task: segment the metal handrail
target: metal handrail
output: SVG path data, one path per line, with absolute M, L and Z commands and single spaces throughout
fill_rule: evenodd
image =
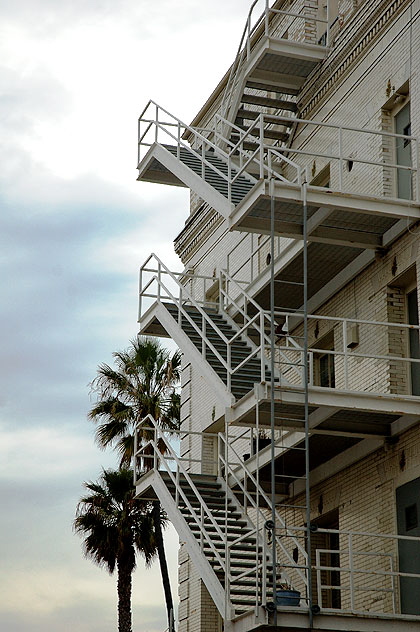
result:
M 231 390 L 231 378 L 236 373 L 259 353 L 261 358 L 261 381 L 265 381 L 265 363 L 263 355 L 263 345 L 257 348 L 253 342 L 246 335 L 246 328 L 237 330 L 231 338 L 227 338 L 192 295 L 179 281 L 176 274 L 172 273 L 153 252 L 140 269 L 139 294 L 140 298 L 139 321 L 141 317 L 142 297 L 153 297 L 161 303 L 163 289 L 164 296 L 170 299 L 177 307 L 179 312 L 189 323 L 201 337 L 203 345 L 202 354 L 206 358 L 205 348 L 209 349 L 216 357 L 227 372 L 227 389 Z M 239 338 L 245 336 L 251 348 L 251 352 L 242 360 L 234 366 L 232 359 L 232 346 Z M 226 360 L 209 339 L 206 332 L 208 327 L 215 332 L 226 348 Z M 183 307 L 186 302 L 194 307 L 201 316 L 203 326 L 200 328 Z M 157 270 L 152 270 L 153 276 L 143 285 L 143 274 L 147 268 L 153 257 L 157 263 Z M 162 274 L 168 275 L 178 288 L 179 292 L 177 297 L 162 280 Z M 158 289 L 154 296 L 150 293 L 145 294 L 145 290 L 150 288 L 155 281 L 158 285 Z
M 227 199 L 231 202 L 232 193 L 231 188 L 238 178 L 242 175 L 252 183 L 257 181 L 252 175 L 242 170 L 238 174 L 238 168 L 231 159 L 230 153 L 226 153 L 220 146 L 215 144 L 209 137 L 213 132 L 209 130 L 204 131 L 209 132 L 207 136 L 200 131 L 203 128 L 195 128 L 183 122 L 153 100 L 149 100 L 138 120 L 138 165 L 141 161 L 141 148 L 146 147 L 150 148 L 154 143 L 158 143 L 159 131 L 163 132 L 175 143 L 178 160 L 182 149 L 194 156 L 201 163 L 201 175 L 205 180 L 206 170 L 210 170 L 219 176 L 227 185 L 228 192 Z M 211 151 L 227 163 L 227 175 L 206 158 L 206 151 Z M 191 145 L 183 140 L 183 135 L 187 130 L 193 139 Z M 145 114 L 150 107 L 154 110 L 154 118 L 145 118 Z M 146 138 L 153 126 L 153 142 L 147 142 Z M 159 119 L 162 113 L 171 118 L 169 121 Z M 142 133 L 141 124 L 147 125 Z M 171 131 L 172 127 L 176 132 Z
M 264 0 L 265 6 L 262 13 L 256 20 L 253 26 L 251 27 L 254 9 L 260 0 L 254 0 L 249 10 L 235 58 L 231 66 L 229 74 L 222 99 L 221 108 L 222 116 L 227 117 L 231 98 L 234 91 L 235 79 L 238 84 L 240 74 L 239 69 L 244 59 L 249 60 L 252 48 L 259 40 L 257 34 L 260 29 L 262 36 L 270 37 L 270 24 L 276 15 L 293 18 L 293 22 L 302 19 L 316 24 L 322 23 L 327 24 L 325 40 L 325 44 L 318 44 L 323 47 L 328 47 L 330 38 L 330 29 L 332 25 L 330 22 L 330 15 L 329 0 L 327 0 L 327 19 L 317 16 L 276 9 L 270 6 L 270 0 Z M 276 28 L 278 25 L 274 19 Z M 291 25 L 284 25 L 289 28 Z
M 205 514 L 221 539 L 224 540 L 226 536 L 219 526 L 191 478 L 189 473 L 182 464 L 170 443 L 167 439 L 164 432 L 159 427 L 153 416 L 150 414 L 137 423 L 135 431 L 134 462 L 134 485 L 137 482 L 136 459 L 139 455 L 139 450 L 146 448 L 143 444 L 139 449 L 138 442 L 138 430 L 143 427 L 146 421 L 154 428 L 155 435 L 155 439 L 147 442 L 154 450 L 154 469 L 158 471 L 158 464 L 162 464 L 170 477 L 172 482 L 175 486 L 177 498 L 181 496 L 183 501 L 188 509 L 191 516 L 199 528 L 201 536 L 204 537 L 221 566 L 224 571 L 226 570 L 226 565 L 224 560 L 214 545 L 213 540 L 213 535 L 206 531 L 201 513 Z M 179 483 L 180 477 L 180 473 L 184 477 L 200 504 L 200 515 L 195 511 Z M 167 461 L 167 455 L 170 455 L 171 460 L 176 462 L 176 472 L 172 471 Z M 157 438 L 165 443 L 165 454 L 162 454 L 157 444 Z
M 228 443 L 224 434 L 220 432 L 219 436 L 221 445 L 225 445 L 225 450 L 219 450 L 219 457 L 221 465 L 221 469 L 225 471 L 226 482 L 230 479 L 238 486 L 247 502 L 247 507 L 251 507 L 256 512 L 257 520 L 264 525 L 267 518 L 259 504 L 248 491 L 246 482 L 249 479 L 255 488 L 256 495 L 265 503 L 269 510 L 271 509 L 271 501 L 260 485 L 257 479 L 248 468 L 235 450 L 232 445 Z M 278 547 L 290 564 L 289 568 L 293 568 L 296 572 L 300 580 L 306 585 L 307 583 L 307 577 L 302 571 L 300 566 L 296 565 L 291 555 L 285 546 L 282 538 L 285 535 L 291 538 L 295 546 L 303 556 L 307 568 L 308 558 L 307 552 L 299 541 L 288 528 L 282 516 L 275 510 L 276 520 L 279 526 L 275 526 L 284 530 L 284 533 L 282 537 L 275 535 L 275 539 Z M 223 456 L 224 452 L 229 453 L 229 449 L 237 460 L 235 469 L 229 464 L 229 459 Z M 270 553 L 263 555 L 263 565 L 265 566 Z M 238 474 L 237 468 L 241 469 L 243 474 L 241 478 Z M 284 573 L 288 582 L 291 583 L 291 579 Z M 264 538 L 260 538 L 260 544 L 264 542 Z M 258 584 L 255 589 L 258 591 Z
M 260 342 L 258 349 L 261 354 L 261 381 L 265 382 L 265 359 L 270 355 L 263 352 L 269 349 L 271 342 L 269 335 L 265 331 L 265 323 L 270 327 L 271 318 L 271 314 L 264 310 L 260 306 L 234 278 L 225 270 L 220 270 L 220 304 L 222 311 L 228 314 L 231 306 L 240 314 L 244 321 L 244 325 L 241 330 L 245 335 L 248 328 L 252 327 L 256 329 L 259 334 Z M 229 286 L 233 286 L 236 290 L 239 296 L 242 296 L 243 305 L 239 304 L 229 293 Z M 256 313 L 253 317 L 249 316 L 247 309 L 248 305 L 252 306 Z M 285 357 L 281 348 L 278 348 L 281 358 L 286 361 L 288 357 Z M 297 341 L 296 343 L 290 335 L 289 340 L 300 350 Z M 283 383 L 288 383 L 284 375 L 280 373 Z M 247 337 L 251 344 L 255 345 L 248 335 Z M 278 323 L 275 322 L 275 328 Z

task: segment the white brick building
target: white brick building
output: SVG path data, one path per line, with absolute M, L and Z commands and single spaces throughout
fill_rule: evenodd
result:
M 137 494 L 158 496 L 179 534 L 179 632 L 247 631 L 265 629 L 370 632 L 420 630 L 420 364 L 418 287 L 420 274 L 420 176 L 419 172 L 420 98 L 420 0 L 260 0 L 252 5 L 237 58 L 189 126 L 151 101 L 139 119 L 139 179 L 191 189 L 190 213 L 174 245 L 185 267 L 183 274 L 174 274 L 153 254 L 141 268 L 140 332 L 173 338 L 183 352 L 181 434 L 180 453 L 155 429 L 153 470 L 142 473 L 144 445 L 136 453 Z M 165 455 L 158 449 L 157 438 L 167 442 Z

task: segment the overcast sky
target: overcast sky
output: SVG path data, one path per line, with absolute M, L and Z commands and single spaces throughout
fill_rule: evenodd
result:
M 0 462 L 1 531 L 0 536 L 0 632 L 116 632 L 115 580 L 83 558 L 80 539 L 72 533 L 72 519 L 83 481 L 97 479 L 102 467 L 116 464 L 116 456 L 98 451 L 93 442 L 93 425 L 85 418 L 91 403 L 87 386 L 100 362 L 112 362 L 112 351 L 125 348 L 136 332 L 138 266 L 152 250 L 175 269 L 181 269 L 171 245 L 187 216 L 188 196 L 186 190 L 136 182 L 137 117 L 150 97 L 188 123 L 232 61 L 249 6 L 246 0 L 0 0 L 0 135 L 1 139 L 0 202 L 1 319 Z M 163 632 L 166 626 L 158 566 L 146 571 L 140 561 L 134 579 L 134 632 Z M 175 583 L 177 538 L 172 531 L 166 538 Z

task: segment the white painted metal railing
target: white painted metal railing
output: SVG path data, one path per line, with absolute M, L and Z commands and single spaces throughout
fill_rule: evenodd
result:
M 165 472 L 175 487 L 175 495 L 174 499 L 177 507 L 181 498 L 189 513 L 189 515 L 197 526 L 200 534 L 199 538 L 201 549 L 206 544 L 210 549 L 212 554 L 218 561 L 225 572 L 226 567 L 224 558 L 214 544 L 214 536 L 205 528 L 204 519 L 208 520 L 220 538 L 225 540 L 226 534 L 220 528 L 211 511 L 207 506 L 192 479 L 188 470 L 183 463 L 183 459 L 178 456 L 170 440 L 171 435 L 180 435 L 174 431 L 168 432 L 162 430 L 152 416 L 148 415 L 137 424 L 134 437 L 134 485 L 142 474 L 152 469 Z M 191 503 L 180 483 L 181 476 L 190 490 L 198 501 L 200 509 L 196 510 Z M 141 441 L 144 431 L 152 432 L 152 438 L 146 441 Z
M 399 173 L 408 172 L 412 175 L 412 200 L 420 202 L 419 140 L 416 136 L 398 134 L 375 129 L 361 128 L 298 118 L 299 117 L 268 115 L 261 113 L 247 130 L 241 130 L 239 139 L 235 145 L 228 150 L 231 159 L 237 153 L 240 166 L 251 159 L 260 165 L 260 178 L 267 172 L 280 181 L 300 184 L 304 180 L 309 183 L 312 178 L 310 171 L 314 160 L 323 161 L 325 166 L 330 164 L 330 183 L 326 188 L 342 193 L 362 195 L 383 196 L 383 184 L 382 179 L 386 171 L 390 172 L 395 182 Z M 275 147 L 265 135 L 268 124 L 298 125 L 298 130 L 293 147 Z M 412 165 L 401 164 L 391 157 L 396 153 L 392 148 L 397 141 L 412 146 Z M 233 124 L 223 119 L 225 137 L 230 134 L 225 130 L 236 128 Z M 251 141 L 258 146 L 251 153 L 244 148 L 244 144 Z M 369 172 L 364 171 L 366 165 L 370 167 Z M 322 151 L 322 147 L 327 147 L 328 151 Z M 371 187 L 376 178 L 375 188 Z
M 188 513 L 188 521 L 194 524 L 198 533 L 195 537 L 203 553 L 215 558 L 225 574 L 225 593 L 227 605 L 239 587 L 254 590 L 255 606 L 267 603 L 272 597 L 270 582 L 270 557 L 271 545 L 268 541 L 267 518 L 271 509 L 271 501 L 259 484 L 259 452 L 255 455 L 258 462 L 250 470 L 234 446 L 250 438 L 250 429 L 239 435 L 226 436 L 222 433 L 214 434 L 185 431 L 163 431 L 152 417 L 148 416 L 137 425 L 135 436 L 134 461 L 134 484 L 138 483 L 143 475 L 152 469 L 163 472 L 172 484 L 174 492 L 173 500 L 177 507 L 181 500 Z M 318 535 L 338 538 L 337 546 L 318 546 L 314 548 L 311 565 L 319 604 L 322 612 L 359 615 L 368 617 L 387 616 L 406 618 L 401 612 L 399 601 L 401 590 L 400 582 L 402 578 L 420 580 L 420 573 L 406 572 L 400 568 L 398 560 L 399 546 L 405 542 L 420 547 L 420 538 L 400 535 L 338 529 L 315 528 Z M 214 462 L 214 469 L 226 486 L 223 493 L 233 498 L 231 490 L 235 488 L 235 497 L 248 523 L 247 533 L 235 539 L 228 539 L 229 529 L 226 522 L 222 529 L 193 481 L 189 468 L 200 470 L 201 459 L 192 461 L 190 457 L 180 457 L 172 439 L 186 439 L 190 436 L 196 440 L 212 437 L 218 446 L 218 460 Z M 276 510 L 276 524 L 279 571 L 279 581 L 295 588 L 301 593 L 300 611 L 307 605 L 306 576 L 309 561 L 305 545 L 305 526 L 296 523 L 295 505 L 282 504 L 282 513 Z M 231 573 L 231 562 L 238 549 L 249 550 L 249 538 L 255 538 L 255 564 L 239 572 Z M 214 533 L 226 544 L 223 550 L 214 545 Z M 333 607 L 332 593 L 339 594 L 339 605 Z M 300 563 L 293 556 L 291 547 L 298 548 Z M 294 517 L 294 522 L 287 513 L 288 509 Z M 280 447 L 281 437 L 275 443 Z M 142 438 L 147 432 L 149 439 Z
M 254 281 L 256 277 L 260 275 L 262 271 L 267 269 L 268 265 L 267 260 L 267 256 L 270 252 L 270 235 L 259 235 L 255 233 L 244 233 L 240 240 L 230 251 L 227 256 L 227 272 L 233 280 L 240 285 L 247 286 Z M 280 253 L 281 237 L 275 235 L 275 259 Z
M 409 331 L 415 331 L 420 338 L 420 326 L 400 323 L 309 314 L 308 323 L 310 340 L 308 345 L 309 363 L 309 385 L 361 393 L 410 395 L 413 386 L 411 382 L 411 368 L 420 363 L 420 358 L 410 357 L 408 351 Z M 303 388 L 305 379 L 303 368 L 303 334 L 298 323 L 302 315 L 275 311 L 276 322 L 283 322 L 281 329 L 277 331 L 276 349 L 280 355 L 275 359 L 279 373 L 286 376 L 294 384 Z M 329 373 L 334 376 L 334 384 L 321 384 L 319 361 L 322 356 L 330 356 Z M 301 367 L 300 380 L 296 381 L 296 367 Z M 291 366 L 282 366 L 284 356 Z M 328 346 L 321 343 L 326 337 L 330 340 Z M 399 380 L 393 380 L 394 374 L 399 374 Z M 269 344 L 265 352 L 269 354 Z
M 232 591 L 244 589 L 254 591 L 255 607 L 272 599 L 272 591 L 267 590 L 270 574 L 271 545 L 268 540 L 267 517 L 270 510 L 270 499 L 258 483 L 258 474 L 252 473 L 241 460 L 233 446 L 234 441 L 228 445 L 224 433 L 215 434 L 184 431 L 164 431 L 149 414 L 136 425 L 134 440 L 134 485 L 140 480 L 142 475 L 153 469 L 165 473 L 176 490 L 173 497 L 176 507 L 182 501 L 188 513 L 187 518 L 196 525 L 198 532 L 197 540 L 203 553 L 217 560 L 225 576 L 225 595 L 229 613 Z M 228 538 L 229 528 L 226 521 L 222 529 L 195 484 L 189 470 L 193 463 L 190 457 L 184 458 L 178 455 L 173 445 L 173 437 L 184 439 L 190 436 L 197 439 L 213 437 L 217 442 L 218 460 L 213 463 L 220 481 L 224 481 L 223 495 L 233 497 L 230 489 L 235 485 L 235 502 L 249 524 L 245 534 L 232 540 Z M 277 547 L 283 561 L 282 580 L 290 585 L 297 580 L 303 593 L 302 606 L 306 601 L 306 594 L 307 576 L 308 557 L 299 533 L 289 530 L 281 515 L 276 511 L 276 528 L 281 535 L 276 536 Z M 254 538 L 255 564 L 236 575 L 231 572 L 233 559 L 243 543 L 243 549 L 249 551 L 249 538 Z M 292 551 L 296 546 L 304 562 L 298 565 L 293 559 Z M 218 549 L 214 542 L 214 533 L 225 543 L 224 550 Z M 192 505 L 186 490 L 198 501 L 199 509 Z M 254 488 L 252 495 L 247 488 L 249 482 Z M 238 498 L 243 498 L 246 502 L 241 505 Z M 202 459 L 195 463 L 202 465 Z M 244 587 L 243 580 L 249 580 Z M 144 439 L 146 432 L 150 438 Z
M 182 325 L 187 323 L 201 339 L 201 353 L 204 358 L 210 353 L 214 355 L 226 371 L 226 387 L 231 391 L 232 378 L 251 361 L 259 358 L 260 374 L 255 376 L 256 381 L 265 382 L 266 378 L 266 359 L 264 353 L 264 346 L 269 342 L 264 332 L 267 321 L 267 314 L 260 310 L 252 317 L 246 316 L 243 327 L 238 327 L 225 312 L 225 316 L 236 331 L 229 339 L 214 321 L 204 307 L 215 306 L 206 302 L 205 293 L 197 300 L 193 294 L 187 287 L 180 282 L 180 276 L 185 280 L 188 275 L 171 272 L 156 255 L 152 253 L 140 269 L 139 297 L 139 322 L 144 314 L 143 304 L 145 300 L 152 299 L 158 302 L 168 302 L 177 307 L 177 321 L 182 330 Z M 245 339 L 251 351 L 240 360 L 234 360 L 232 352 L 235 342 Z M 193 307 L 202 320 L 200 324 L 196 322 L 185 307 Z M 259 342 L 255 343 L 248 335 L 250 330 L 262 333 L 259 337 Z M 194 275 L 193 279 L 202 280 L 204 284 L 216 281 L 213 277 L 201 277 Z M 214 336 L 223 346 L 226 353 L 221 353 L 214 341 Z M 227 277 L 220 277 L 219 284 L 219 292 L 224 292 L 220 289 Z M 210 331 L 213 335 L 213 341 L 209 338 Z
M 237 283 L 226 271 L 221 271 L 218 278 L 184 274 L 171 272 L 156 255 L 152 254 L 140 268 L 140 298 L 139 321 L 145 311 L 144 300 L 172 303 L 177 307 L 177 322 L 180 327 L 187 323 L 201 339 L 201 353 L 205 359 L 209 353 L 216 357 L 226 371 L 226 387 L 231 390 L 232 378 L 251 361 L 259 359 L 260 372 L 254 378 L 261 383 L 267 382 L 267 364 L 271 354 L 270 325 L 270 313 L 262 309 L 247 293 L 242 284 Z M 420 337 L 420 326 L 401 323 L 310 314 L 308 318 L 309 338 L 308 350 L 309 386 L 359 393 L 410 395 L 412 391 L 411 378 L 411 368 L 420 363 L 420 358 L 410 357 L 407 352 L 409 331 L 415 331 Z M 275 311 L 276 348 L 275 363 L 275 385 L 304 388 L 306 378 L 304 370 L 304 348 L 300 323 L 303 319 L 301 314 L 282 311 Z M 213 320 L 207 311 L 208 306 L 217 309 L 237 332 L 229 339 Z M 246 341 L 251 351 L 240 360 L 233 360 L 232 351 L 234 345 L 239 340 Z M 323 381 L 320 375 L 320 360 L 323 356 L 331 358 L 328 371 L 333 378 L 328 383 Z M 218 283 L 219 298 L 214 304 L 206 301 L 206 288 Z M 201 320 L 200 324 L 190 316 L 187 306 L 194 307 Z M 223 354 L 214 342 L 214 335 L 224 348 Z M 321 343 L 328 333 L 330 338 L 328 346 Z M 399 380 L 393 379 L 399 373 Z
M 314 160 L 330 164 L 330 181 L 326 189 L 342 193 L 382 197 L 384 174 L 389 173 L 396 182 L 399 173 L 410 172 L 412 182 L 412 200 L 419 204 L 420 194 L 419 143 L 417 137 L 370 129 L 363 129 L 292 117 L 259 115 L 248 129 L 244 131 L 218 115 L 215 130 L 200 130 L 185 124 L 153 101 L 149 101 L 139 120 L 139 164 L 142 158 L 142 148 L 149 148 L 155 143 L 172 145 L 176 149 L 175 154 L 180 160 L 182 150 L 199 160 L 201 176 L 204 180 L 209 172 L 218 175 L 227 186 L 227 201 L 232 201 L 233 187 L 242 175 L 252 182 L 257 182 L 252 174 L 257 170 L 260 179 L 269 178 L 279 182 L 301 185 L 303 181 L 310 182 L 311 176 L 310 170 Z M 280 124 L 297 125 L 301 136 L 292 148 L 272 145 L 265 136 L 266 123 L 276 123 Z M 385 156 L 393 156 L 389 146 L 398 142 L 408 143 L 412 148 L 412 165 L 400 164 Z M 226 164 L 226 173 L 211 163 L 207 157 L 210 150 Z M 233 130 L 239 134 L 239 140 L 234 144 L 228 138 Z M 251 140 L 257 147 L 252 151 L 245 149 L 245 144 Z M 182 137 L 186 131 L 189 135 L 190 145 Z M 323 151 L 319 148 L 327 145 L 329 151 Z M 367 176 L 366 165 L 370 168 Z
M 267 518 L 271 511 L 271 501 L 268 494 L 260 486 L 258 478 L 258 471 L 251 471 L 238 453 L 234 446 L 235 439 L 231 440 L 224 433 L 219 433 L 219 444 L 221 448 L 219 452 L 219 471 L 223 472 L 230 487 L 234 487 L 236 496 L 241 499 L 244 508 L 252 513 L 256 530 L 264 544 L 265 554 L 262 561 L 262 577 L 268 577 L 267 561 L 269 560 L 267 541 Z M 307 586 L 307 573 L 308 557 L 305 548 L 296 532 L 289 531 L 283 516 L 276 510 L 275 538 L 279 555 L 278 560 L 282 567 L 283 579 L 291 586 L 298 582 L 301 586 Z M 298 564 L 292 557 L 292 548 L 296 548 L 303 559 L 303 564 Z M 259 576 L 260 562 L 257 558 L 253 576 Z M 252 570 L 248 574 L 252 577 Z M 249 490 L 252 485 L 252 494 Z
M 262 37 L 271 37 L 279 39 L 291 39 L 297 41 L 315 43 L 328 47 L 330 43 L 330 34 L 332 23 L 331 15 L 330 0 L 325 1 L 325 17 L 308 13 L 308 8 L 304 4 L 300 13 L 273 7 L 278 3 L 274 2 L 270 7 L 270 0 L 255 0 L 250 7 L 235 59 L 231 67 L 223 97 L 221 111 L 223 116 L 227 117 L 232 97 L 242 80 L 242 67 L 244 63 L 249 61 L 252 49 Z M 325 33 L 319 38 L 307 38 L 304 29 L 299 28 L 303 22 L 316 27 L 320 24 L 325 25 Z M 293 36 L 293 30 L 297 32 Z

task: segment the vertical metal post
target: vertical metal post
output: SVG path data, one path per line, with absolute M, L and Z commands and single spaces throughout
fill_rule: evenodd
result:
M 259 325 L 260 329 L 260 350 L 261 372 L 261 382 L 265 382 L 266 378 L 265 357 L 265 351 L 264 328 L 264 312 L 261 308 L 260 313 L 260 321 Z
M 270 378 L 270 420 L 271 442 L 271 519 L 273 524 L 272 539 L 272 582 L 273 602 L 276 603 L 277 567 L 276 534 L 275 487 L 275 443 L 274 439 L 275 435 L 275 396 L 274 392 L 275 384 L 274 372 L 275 368 L 275 329 L 274 325 L 275 313 L 274 251 L 275 204 L 274 193 L 274 178 L 270 177 L 270 249 L 271 253 L 270 270 L 270 369 L 271 373 Z M 277 626 L 277 607 L 275 607 L 273 615 L 273 625 Z
M 303 310 L 304 324 L 303 333 L 304 339 L 303 343 L 304 355 L 304 396 L 305 448 L 305 485 L 306 507 L 306 530 L 307 552 L 307 582 L 308 598 L 309 620 L 309 628 L 313 628 L 312 591 L 311 545 L 311 525 L 310 502 L 310 485 L 309 474 L 310 470 L 309 439 L 309 419 L 308 364 L 308 250 L 307 207 L 307 182 L 305 181 L 302 185 L 303 215 Z
M 339 137 L 338 141 L 339 147 L 339 173 L 338 177 L 339 185 L 339 191 L 342 192 L 343 188 L 343 144 L 342 129 L 341 126 L 338 130 Z
M 266 0 L 265 17 L 265 35 L 268 36 L 269 34 L 269 0 Z
M 250 54 L 250 41 L 251 21 L 251 14 L 248 15 L 247 24 L 247 43 L 246 47 L 247 53 L 247 61 L 249 60 Z
M 250 268 L 250 274 L 251 278 L 250 281 L 252 282 L 254 278 L 254 251 L 255 247 L 254 242 L 255 236 L 254 238 L 254 233 L 250 233 L 251 245 L 251 249 Z
M 159 259 L 158 264 L 158 282 L 157 297 L 157 301 L 160 302 L 161 296 L 161 263 Z
M 142 297 L 143 277 L 143 267 L 142 265 L 140 269 L 139 280 L 139 295 L 138 316 L 138 321 L 139 323 L 141 318 L 142 312 Z
M 157 436 L 157 429 L 155 426 L 153 434 L 154 439 L 154 443 L 153 447 L 154 451 L 153 462 L 153 468 L 154 470 L 158 470 L 157 452 L 156 447 L 158 439 Z
M 231 202 L 232 186 L 232 179 L 231 158 L 229 155 L 228 164 L 228 201 Z
M 180 159 L 180 155 L 181 137 L 181 130 L 180 123 L 178 120 L 177 131 L 177 156 L 178 160 Z
M 135 425 L 134 434 L 134 451 L 133 466 L 133 470 L 134 486 L 137 480 L 137 465 L 138 457 L 137 459 L 138 445 L 138 435 L 137 424 Z
M 326 11 L 327 26 L 326 33 L 326 46 L 329 47 L 330 43 L 330 0 L 327 0 Z
M 260 119 L 260 178 L 261 180 L 264 176 L 264 119 L 262 114 L 261 113 L 259 117 Z
M 347 391 L 348 389 L 348 357 L 347 334 L 347 321 L 345 318 L 343 321 L 343 330 L 342 334 L 343 340 L 344 362 L 344 387 Z M 334 360 L 334 355 L 333 357 L 333 362 Z
M 350 607 L 352 612 L 354 612 L 355 605 L 354 602 L 354 565 L 353 546 L 352 535 L 350 532 L 348 535 L 348 544 L 349 558 L 350 580 Z

